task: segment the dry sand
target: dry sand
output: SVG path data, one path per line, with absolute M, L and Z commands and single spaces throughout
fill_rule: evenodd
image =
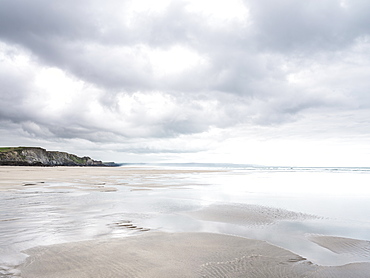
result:
M 116 277 L 262 277 L 287 278 L 308 277 L 341 277 L 345 278 L 356 277 L 369 277 L 370 265 L 365 263 L 353 264 L 337 267 L 325 267 L 315 265 L 301 257 L 283 249 L 271 245 L 265 242 L 237 237 L 224 235 L 203 233 L 177 233 L 173 234 L 161 233 L 151 233 L 134 237 L 103 241 L 92 241 L 63 244 L 46 247 L 39 247 L 26 251 L 30 256 L 21 268 L 23 278 L 59 278 Z

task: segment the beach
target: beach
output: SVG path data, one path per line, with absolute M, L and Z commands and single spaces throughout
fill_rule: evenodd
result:
M 12 167 L 2 166 L 0 170 L 1 213 L 0 250 L 0 277 L 77 277 L 318 277 L 367 277 L 370 272 L 370 221 L 368 199 L 370 195 L 367 186 L 370 176 L 369 169 L 321 169 L 202 167 L 129 166 L 121 167 Z

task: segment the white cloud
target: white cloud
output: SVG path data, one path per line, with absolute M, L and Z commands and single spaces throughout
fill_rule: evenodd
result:
M 200 67 L 207 67 L 207 62 L 206 58 L 200 55 L 193 50 L 177 45 L 172 46 L 167 49 L 159 49 L 147 48 L 145 52 L 152 67 L 153 75 L 159 78 L 173 78 L 177 75 L 184 74 L 190 70 L 195 70 Z
M 186 6 L 186 10 L 190 12 L 203 17 L 206 19 L 206 23 L 210 24 L 214 28 L 219 28 L 230 22 L 236 21 L 240 24 L 246 24 L 248 21 L 249 12 L 247 8 L 244 4 L 242 0 L 232 0 L 226 1 L 218 0 L 214 1 L 210 0 L 185 0 Z
M 30 96 L 34 98 L 36 96 L 38 100 L 36 109 L 43 107 L 46 113 L 53 117 L 61 113 L 73 105 L 76 100 L 81 99 L 81 94 L 83 94 L 85 89 L 84 86 L 84 82 L 67 76 L 63 71 L 57 68 L 50 67 L 38 69 L 37 71 L 34 82 L 36 93 Z

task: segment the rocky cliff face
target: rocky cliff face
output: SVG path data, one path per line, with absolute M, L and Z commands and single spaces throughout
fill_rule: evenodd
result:
M 64 152 L 52 151 L 46 151 L 45 149 L 36 147 L 17 147 L 15 148 L 0 148 L 0 165 L 6 165 L 33 166 L 31 165 L 40 166 L 105 166 L 101 161 L 96 161 L 88 157 L 79 157 L 75 155 Z

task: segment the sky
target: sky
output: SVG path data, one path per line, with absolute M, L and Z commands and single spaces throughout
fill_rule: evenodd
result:
M 180 162 L 233 163 L 284 166 L 370 166 L 370 1 L 366 0 L 155 0 L 82 0 L 78 1 L 20 0 L 0 0 L 0 146 L 38 146 L 51 150 L 65 151 L 99 160 L 131 163 L 142 162 Z

